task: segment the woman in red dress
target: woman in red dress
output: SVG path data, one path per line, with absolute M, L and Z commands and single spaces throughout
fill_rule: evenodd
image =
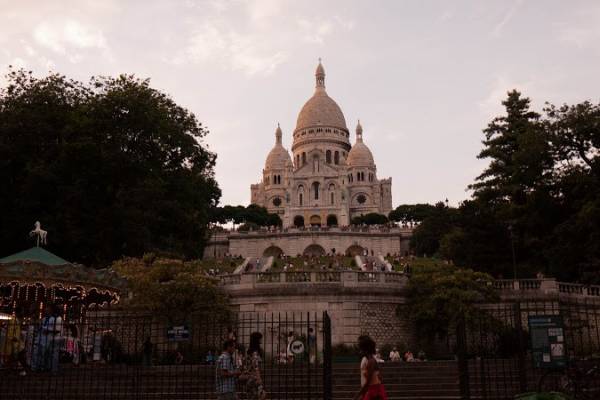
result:
M 369 336 L 363 335 L 358 338 L 358 346 L 363 356 L 360 367 L 361 371 L 361 388 L 354 400 L 388 400 L 388 399 L 382 380 L 378 364 L 374 356 L 376 352 L 376 344 Z

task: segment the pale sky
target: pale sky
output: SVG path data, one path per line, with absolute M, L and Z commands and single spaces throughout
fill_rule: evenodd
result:
M 126 73 L 151 78 L 151 85 L 170 94 L 175 101 L 192 111 L 210 131 L 204 142 L 218 154 L 216 176 L 223 193 L 221 204 L 249 204 L 250 184 L 259 182 L 266 156 L 273 145 L 277 122 L 282 125 L 284 146 L 289 150 L 298 112 L 314 91 L 314 71 L 319 57 L 323 58 L 328 93 L 341 107 L 352 135 L 358 118 L 363 126 L 365 143 L 372 149 L 380 178 L 393 177 L 393 203 L 434 202 L 448 198 L 453 205 L 469 196 L 466 187 L 487 163 L 475 158 L 481 148 L 482 128 L 502 110 L 500 104 L 507 91 L 516 87 L 530 97 L 538 110 L 547 101 L 554 103 L 598 101 L 600 92 L 600 1 L 323 1 L 243 0 L 231 1 L 202 0 L 172 1 L 28 1 L 0 0 L 0 68 L 3 76 L 9 64 L 30 69 L 40 77 L 52 70 L 83 81 L 92 76 Z

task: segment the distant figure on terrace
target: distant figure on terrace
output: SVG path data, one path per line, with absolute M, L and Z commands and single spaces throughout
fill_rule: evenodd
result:
M 389 354 L 389 358 L 391 362 L 401 362 L 402 360 L 402 358 L 397 348 L 398 347 L 393 347 Z
M 407 350 L 404 355 L 404 357 L 405 361 L 410 362 L 414 362 L 415 360 L 413 353 L 409 350 Z

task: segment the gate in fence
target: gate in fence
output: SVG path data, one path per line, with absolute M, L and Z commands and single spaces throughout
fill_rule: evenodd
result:
M 553 301 L 522 300 L 518 302 L 496 304 L 483 307 L 483 312 L 473 320 L 459 325 L 456 338 L 461 398 L 466 399 L 513 399 L 516 394 L 539 390 L 554 390 L 568 392 L 580 399 L 600 399 L 600 363 L 600 305 L 597 301 L 568 299 L 557 299 Z M 541 324 L 539 329 L 532 325 L 532 321 Z
M 232 338 L 236 340 L 236 349 L 232 360 L 243 370 L 251 339 L 260 337 L 260 381 L 269 399 L 331 399 L 331 323 L 328 315 L 303 312 L 273 313 L 242 312 L 231 316 L 221 316 L 208 313 L 196 315 L 185 323 L 175 324 L 145 315 L 104 312 L 89 313 L 79 321 L 48 319 L 27 324 L 13 324 L 14 331 L 7 332 L 2 349 L 2 376 L 0 380 L 0 399 L 30 400 L 45 399 L 67 400 L 134 399 L 146 400 L 193 399 L 216 399 L 215 378 L 217 361 L 224 341 Z M 253 398 L 244 381 L 238 380 L 237 391 L 240 398 Z

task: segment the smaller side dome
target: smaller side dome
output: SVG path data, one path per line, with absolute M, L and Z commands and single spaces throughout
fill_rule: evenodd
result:
M 347 160 L 347 164 L 351 167 L 375 167 L 373 156 L 369 148 L 364 144 L 362 134 L 363 136 L 363 129 L 359 121 L 356 128 L 356 143 L 352 147 L 348 155 Z
M 276 139 L 275 145 L 269 153 L 266 159 L 265 166 L 265 170 L 284 169 L 289 165 L 293 163 L 287 150 L 283 147 L 282 142 L 282 130 L 281 130 L 279 123 L 275 133 Z

